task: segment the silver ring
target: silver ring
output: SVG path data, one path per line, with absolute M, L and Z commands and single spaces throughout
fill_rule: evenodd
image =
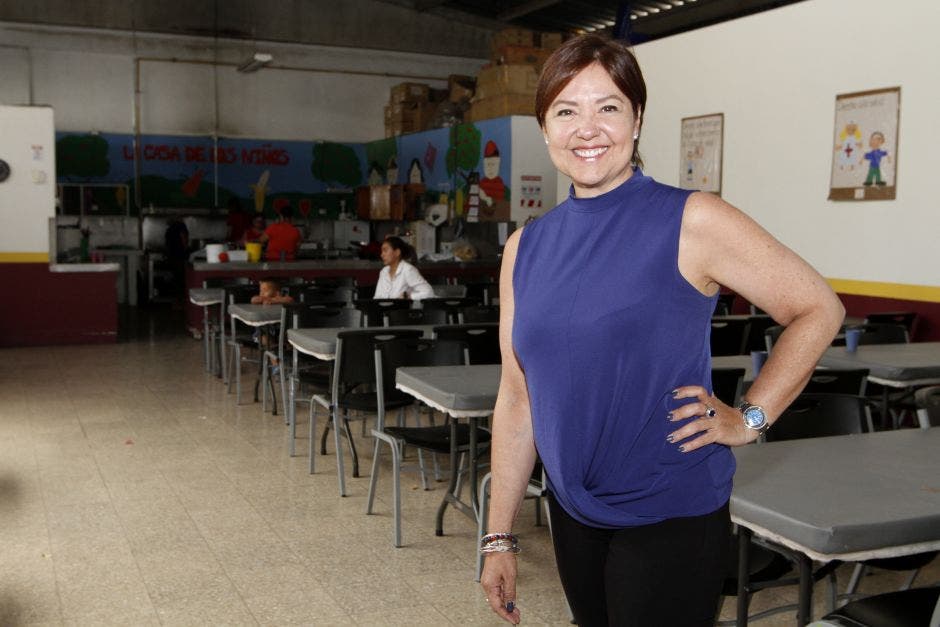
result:
M 717 410 L 714 408 L 710 406 L 706 405 L 706 410 L 705 415 L 710 418 L 714 418 L 717 414 Z

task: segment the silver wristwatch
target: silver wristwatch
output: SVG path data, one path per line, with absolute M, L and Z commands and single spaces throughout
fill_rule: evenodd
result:
M 757 431 L 759 435 L 764 434 L 770 426 L 763 408 L 752 404 L 745 400 L 737 407 L 742 412 L 743 420 L 745 427 L 752 430 Z

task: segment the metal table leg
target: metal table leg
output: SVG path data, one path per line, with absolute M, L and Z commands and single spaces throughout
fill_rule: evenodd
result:
M 812 621 L 813 572 L 812 571 L 812 560 L 804 554 L 800 554 L 798 559 L 799 561 L 799 601 L 797 621 L 798 625 L 806 625 Z

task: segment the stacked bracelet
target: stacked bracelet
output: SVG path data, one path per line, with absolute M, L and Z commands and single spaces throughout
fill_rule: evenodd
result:
M 519 553 L 520 549 L 517 537 L 511 533 L 495 533 L 486 535 L 481 538 L 480 548 L 480 552 L 485 554 L 500 552 Z

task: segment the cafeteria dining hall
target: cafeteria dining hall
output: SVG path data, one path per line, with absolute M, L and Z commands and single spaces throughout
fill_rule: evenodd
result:
M 592 2 L 513 0 L 60 1 L 0 2 L 0 360 L 0 625 L 594 625 L 940 626 L 940 210 L 927 182 L 937 179 L 940 3 L 929 0 L 649 0 Z M 691 536 L 683 525 L 715 519 L 717 536 Z

